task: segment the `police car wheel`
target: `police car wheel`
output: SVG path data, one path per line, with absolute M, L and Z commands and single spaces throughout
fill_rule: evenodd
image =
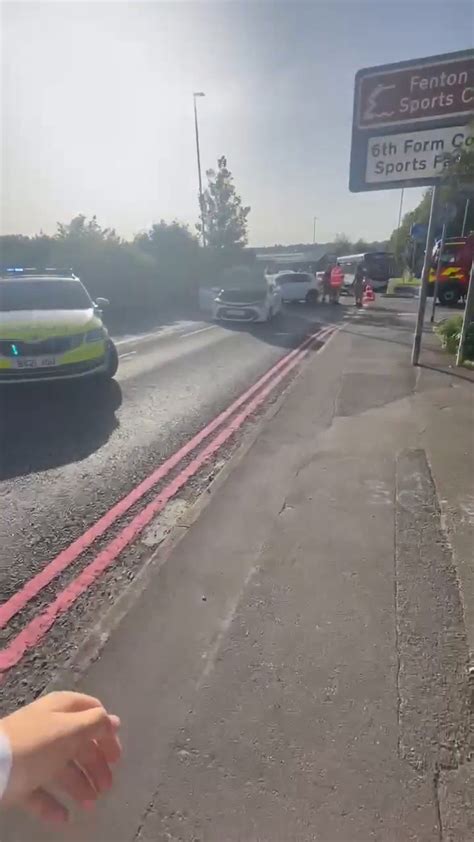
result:
M 119 363 L 118 354 L 116 347 L 111 340 L 108 345 L 107 358 L 106 379 L 112 379 L 115 375 L 117 371 Z

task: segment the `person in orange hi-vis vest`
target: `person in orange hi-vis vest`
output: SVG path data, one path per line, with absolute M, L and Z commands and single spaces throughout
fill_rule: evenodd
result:
M 344 274 L 340 265 L 337 262 L 331 271 L 330 282 L 330 303 L 335 304 L 339 304 L 339 297 L 340 293 L 344 280 Z

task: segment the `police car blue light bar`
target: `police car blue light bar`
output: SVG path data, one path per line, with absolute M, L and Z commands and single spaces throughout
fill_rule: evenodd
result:
M 0 276 L 7 277 L 22 275 L 29 276 L 40 276 L 75 277 L 73 269 L 69 267 L 68 268 L 46 267 L 42 268 L 34 267 L 5 267 L 0 270 Z

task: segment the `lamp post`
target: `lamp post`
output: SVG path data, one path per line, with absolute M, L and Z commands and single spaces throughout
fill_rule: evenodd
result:
M 400 200 L 399 209 L 398 220 L 397 229 L 399 229 L 401 225 L 402 215 L 404 196 L 404 188 L 401 189 Z
M 315 237 L 316 233 L 316 222 L 318 218 L 319 217 L 315 216 L 313 218 L 313 243 L 314 245 L 316 241 Z
M 196 101 L 198 97 L 203 97 L 206 95 L 202 92 L 194 92 L 193 95 L 195 132 L 198 176 L 199 192 L 199 200 L 200 208 L 202 244 L 205 248 L 206 244 L 204 214 L 204 204 L 202 183 L 201 162 L 200 156 L 199 133 L 198 125 L 197 106 Z

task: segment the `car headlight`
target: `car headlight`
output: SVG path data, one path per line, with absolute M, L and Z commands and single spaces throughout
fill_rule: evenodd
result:
M 95 342 L 102 341 L 106 339 L 106 333 L 104 328 L 100 327 L 90 331 L 85 334 L 85 342 L 90 343 Z

